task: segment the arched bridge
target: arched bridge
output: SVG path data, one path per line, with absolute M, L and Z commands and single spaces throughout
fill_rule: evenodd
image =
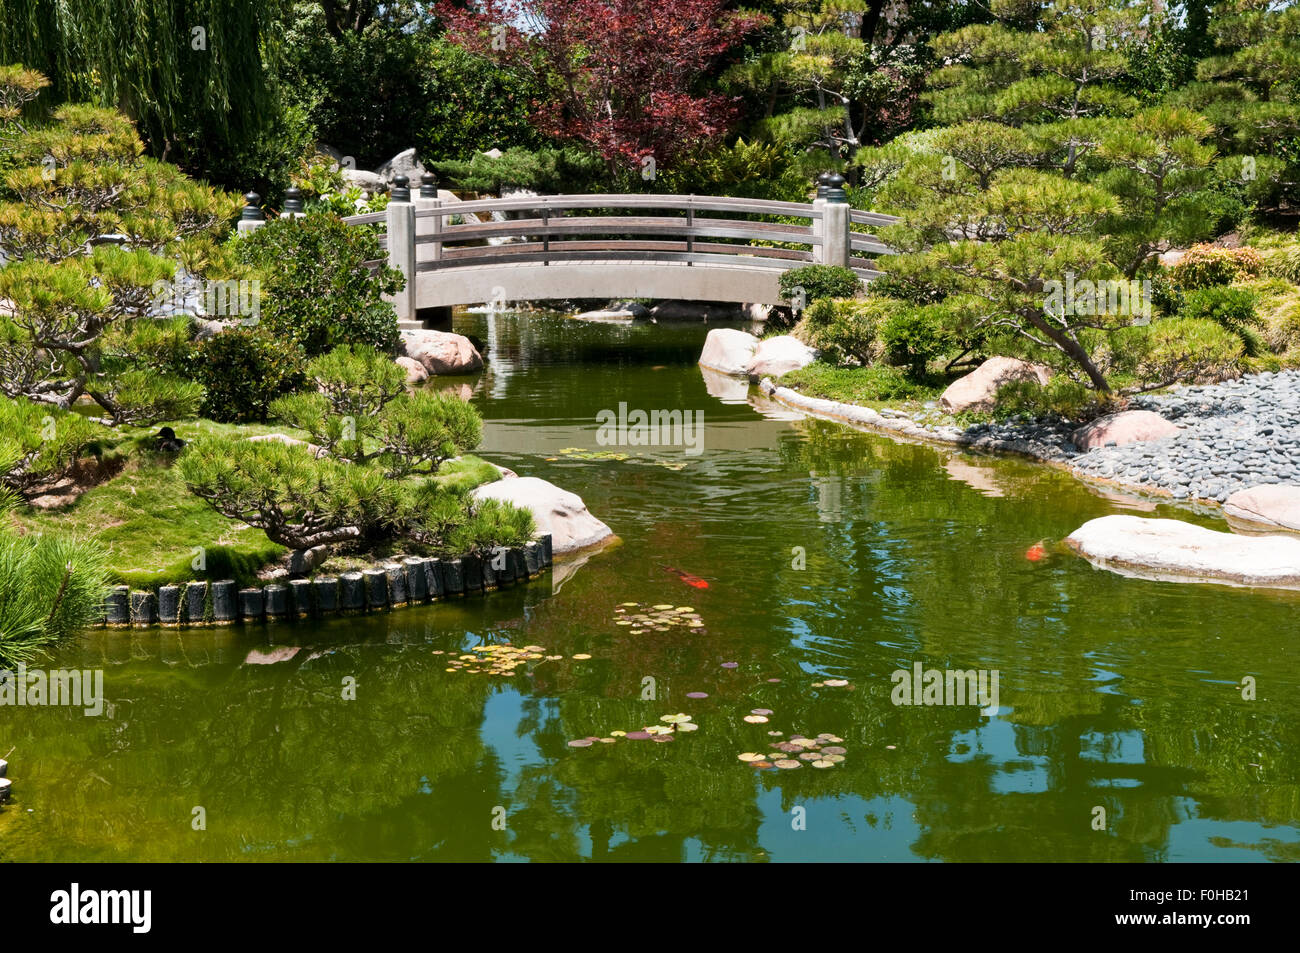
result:
M 437 198 L 431 187 L 414 196 L 399 178 L 386 211 L 346 218 L 350 225 L 383 224 L 387 263 L 407 276 L 407 285 L 393 300 L 403 323 L 416 321 L 418 313 L 458 305 L 532 300 L 594 298 L 648 298 L 783 304 L 778 288 L 781 273 L 813 262 L 848 266 L 866 282 L 878 276 L 874 256 L 892 253 L 870 230 L 897 221 L 891 216 L 851 209 L 838 189 L 811 204 L 695 195 L 587 194 L 513 197 L 461 202 Z

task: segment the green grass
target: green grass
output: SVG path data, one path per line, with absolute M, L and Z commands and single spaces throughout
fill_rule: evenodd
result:
M 108 570 L 113 581 L 142 589 L 192 579 L 234 579 L 242 585 L 256 582 L 258 571 L 282 558 L 286 548 L 270 542 L 262 531 L 223 517 L 187 490 L 173 459 L 151 451 L 155 427 L 144 430 L 126 429 L 110 452 L 125 457 L 125 465 L 112 479 L 87 491 L 69 506 L 55 511 L 22 506 L 8 516 L 9 523 L 20 534 L 62 533 L 98 542 L 108 553 Z M 193 420 L 170 423 L 179 437 L 190 441 L 202 434 L 231 434 L 245 437 L 277 432 L 302 439 L 303 434 L 281 425 L 229 425 Z M 468 455 L 445 464 L 436 479 L 468 489 L 499 478 L 498 470 L 479 458 Z M 202 548 L 207 569 L 194 569 L 197 548 Z
M 819 362 L 807 366 L 785 374 L 776 382 L 781 386 L 790 388 L 805 396 L 827 399 L 878 409 L 885 406 L 895 407 L 910 402 L 918 403 L 937 398 L 949 382 L 936 376 L 920 382 L 909 378 L 903 369 L 880 365 L 865 367 L 837 367 Z

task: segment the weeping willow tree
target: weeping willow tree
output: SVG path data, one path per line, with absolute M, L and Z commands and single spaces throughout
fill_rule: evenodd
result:
M 134 121 L 152 156 L 168 159 L 215 182 L 243 189 L 275 180 L 278 168 L 296 159 L 311 135 L 305 113 L 289 106 L 275 80 L 289 0 L 247 0 L 238 4 L 211 0 L 0 0 L 0 62 L 20 62 L 51 78 L 50 103 L 87 102 L 121 110 Z

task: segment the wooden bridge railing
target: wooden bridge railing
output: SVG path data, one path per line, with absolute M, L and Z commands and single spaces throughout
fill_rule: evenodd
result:
M 387 211 L 347 217 L 351 225 L 386 224 L 382 239 L 390 265 L 407 276 L 406 288 L 394 300 L 400 318 L 413 318 L 416 310 L 416 277 L 419 273 L 486 265 L 569 262 L 661 262 L 679 265 L 787 269 L 813 263 L 838 264 L 852 269 L 866 281 L 879 275 L 870 256 L 893 252 L 873 233 L 853 231 L 854 226 L 876 227 L 896 222 L 892 216 L 850 209 L 842 188 L 825 188 L 825 197 L 806 203 L 712 196 L 640 194 L 585 194 L 515 197 L 450 203 L 439 200 L 432 176 L 426 176 L 417 196 L 412 196 L 407 179 L 396 177 Z M 523 215 L 507 220 L 481 220 L 495 212 Z M 514 239 L 508 243 L 490 244 L 490 239 Z

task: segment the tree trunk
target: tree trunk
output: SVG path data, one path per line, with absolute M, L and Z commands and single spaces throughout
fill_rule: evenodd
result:
M 1110 385 L 1087 352 L 1073 337 L 1048 323 L 1038 312 L 1028 312 L 1023 315 L 1033 327 L 1051 339 L 1062 351 L 1082 368 L 1097 391 L 1101 393 L 1110 393 Z

